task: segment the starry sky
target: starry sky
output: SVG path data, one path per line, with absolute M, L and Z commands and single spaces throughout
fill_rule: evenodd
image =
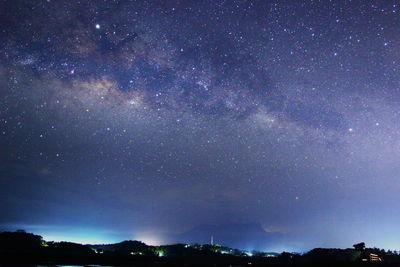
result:
M 400 3 L 396 1 L 344 0 L 259 1 L 241 0 L 167 1 L 1 0 L 0 6 L 0 229 L 25 229 L 42 235 L 47 239 L 94 243 L 116 242 L 126 239 L 137 239 L 152 244 L 179 242 L 206 242 L 213 233 L 215 242 L 247 249 L 303 251 L 315 247 L 351 247 L 354 243 L 364 241 L 368 245 L 399 250 L 400 132 Z

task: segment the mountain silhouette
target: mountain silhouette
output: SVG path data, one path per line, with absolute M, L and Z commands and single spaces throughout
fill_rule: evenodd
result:
M 248 250 L 263 250 L 270 245 L 280 241 L 284 234 L 277 232 L 268 232 L 264 230 L 260 224 L 254 223 L 248 223 L 246 224 L 231 224 L 209 225 L 198 225 L 188 231 L 175 236 L 173 242 L 190 243 L 209 244 L 211 241 L 211 236 L 213 236 L 214 244 L 220 244 L 226 246 Z

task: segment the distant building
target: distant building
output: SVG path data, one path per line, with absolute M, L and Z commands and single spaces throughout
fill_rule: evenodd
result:
M 361 261 L 368 262 L 381 262 L 382 260 L 379 256 L 378 254 L 369 252 L 367 251 L 370 250 L 365 248 L 365 244 L 366 243 L 362 242 L 354 245 L 353 246 L 356 251 L 360 251 L 362 253 L 361 256 Z
M 363 256 L 362 261 L 377 262 L 381 262 L 382 260 L 379 256 L 378 254 L 370 253 L 369 252 L 366 256 L 368 257 L 364 257 Z

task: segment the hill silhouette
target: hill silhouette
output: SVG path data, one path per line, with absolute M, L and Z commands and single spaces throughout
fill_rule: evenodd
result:
M 175 236 L 173 241 L 195 243 L 201 243 L 205 244 L 209 243 L 212 235 L 215 243 L 220 243 L 232 247 L 247 250 L 251 249 L 262 250 L 271 245 L 281 241 L 283 237 L 283 234 L 274 232 L 268 232 L 264 230 L 260 224 L 254 223 L 247 224 L 232 224 L 210 225 L 199 225 L 186 232 Z
M 46 241 L 40 236 L 20 230 L 16 232 L 0 232 L 0 265 L 18 264 L 23 265 L 104 265 L 125 266 L 129 265 L 138 266 L 209 266 L 293 266 L 377 266 L 400 266 L 400 253 L 376 248 L 367 248 L 363 242 L 357 244 L 352 248 L 343 249 L 333 248 L 316 248 L 302 255 L 285 252 L 280 254 L 252 251 L 245 251 L 217 244 L 180 244 L 156 246 L 151 246 L 139 241 L 129 240 L 113 244 L 95 245 L 86 245 L 68 242 L 60 242 Z M 232 242 L 247 234 L 252 235 L 262 235 L 258 238 L 271 236 L 257 225 L 230 225 L 208 226 L 204 225 L 191 230 L 195 233 L 200 235 L 209 234 L 217 230 L 221 237 L 227 238 L 226 231 L 231 231 L 233 227 L 241 232 L 231 237 Z

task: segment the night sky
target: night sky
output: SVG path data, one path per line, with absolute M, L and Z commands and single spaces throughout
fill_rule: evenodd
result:
M 246 249 L 303 251 L 316 247 L 351 247 L 354 243 L 364 241 L 367 245 L 393 249 L 400 249 L 400 211 L 400 1 L 341 0 L 257 1 L 177 1 L 1 0 L 0 5 L 0 230 L 23 229 L 40 234 L 47 240 L 65 240 L 88 243 L 105 243 L 136 239 L 152 244 L 180 242 L 207 242 L 213 234 L 214 242 Z

